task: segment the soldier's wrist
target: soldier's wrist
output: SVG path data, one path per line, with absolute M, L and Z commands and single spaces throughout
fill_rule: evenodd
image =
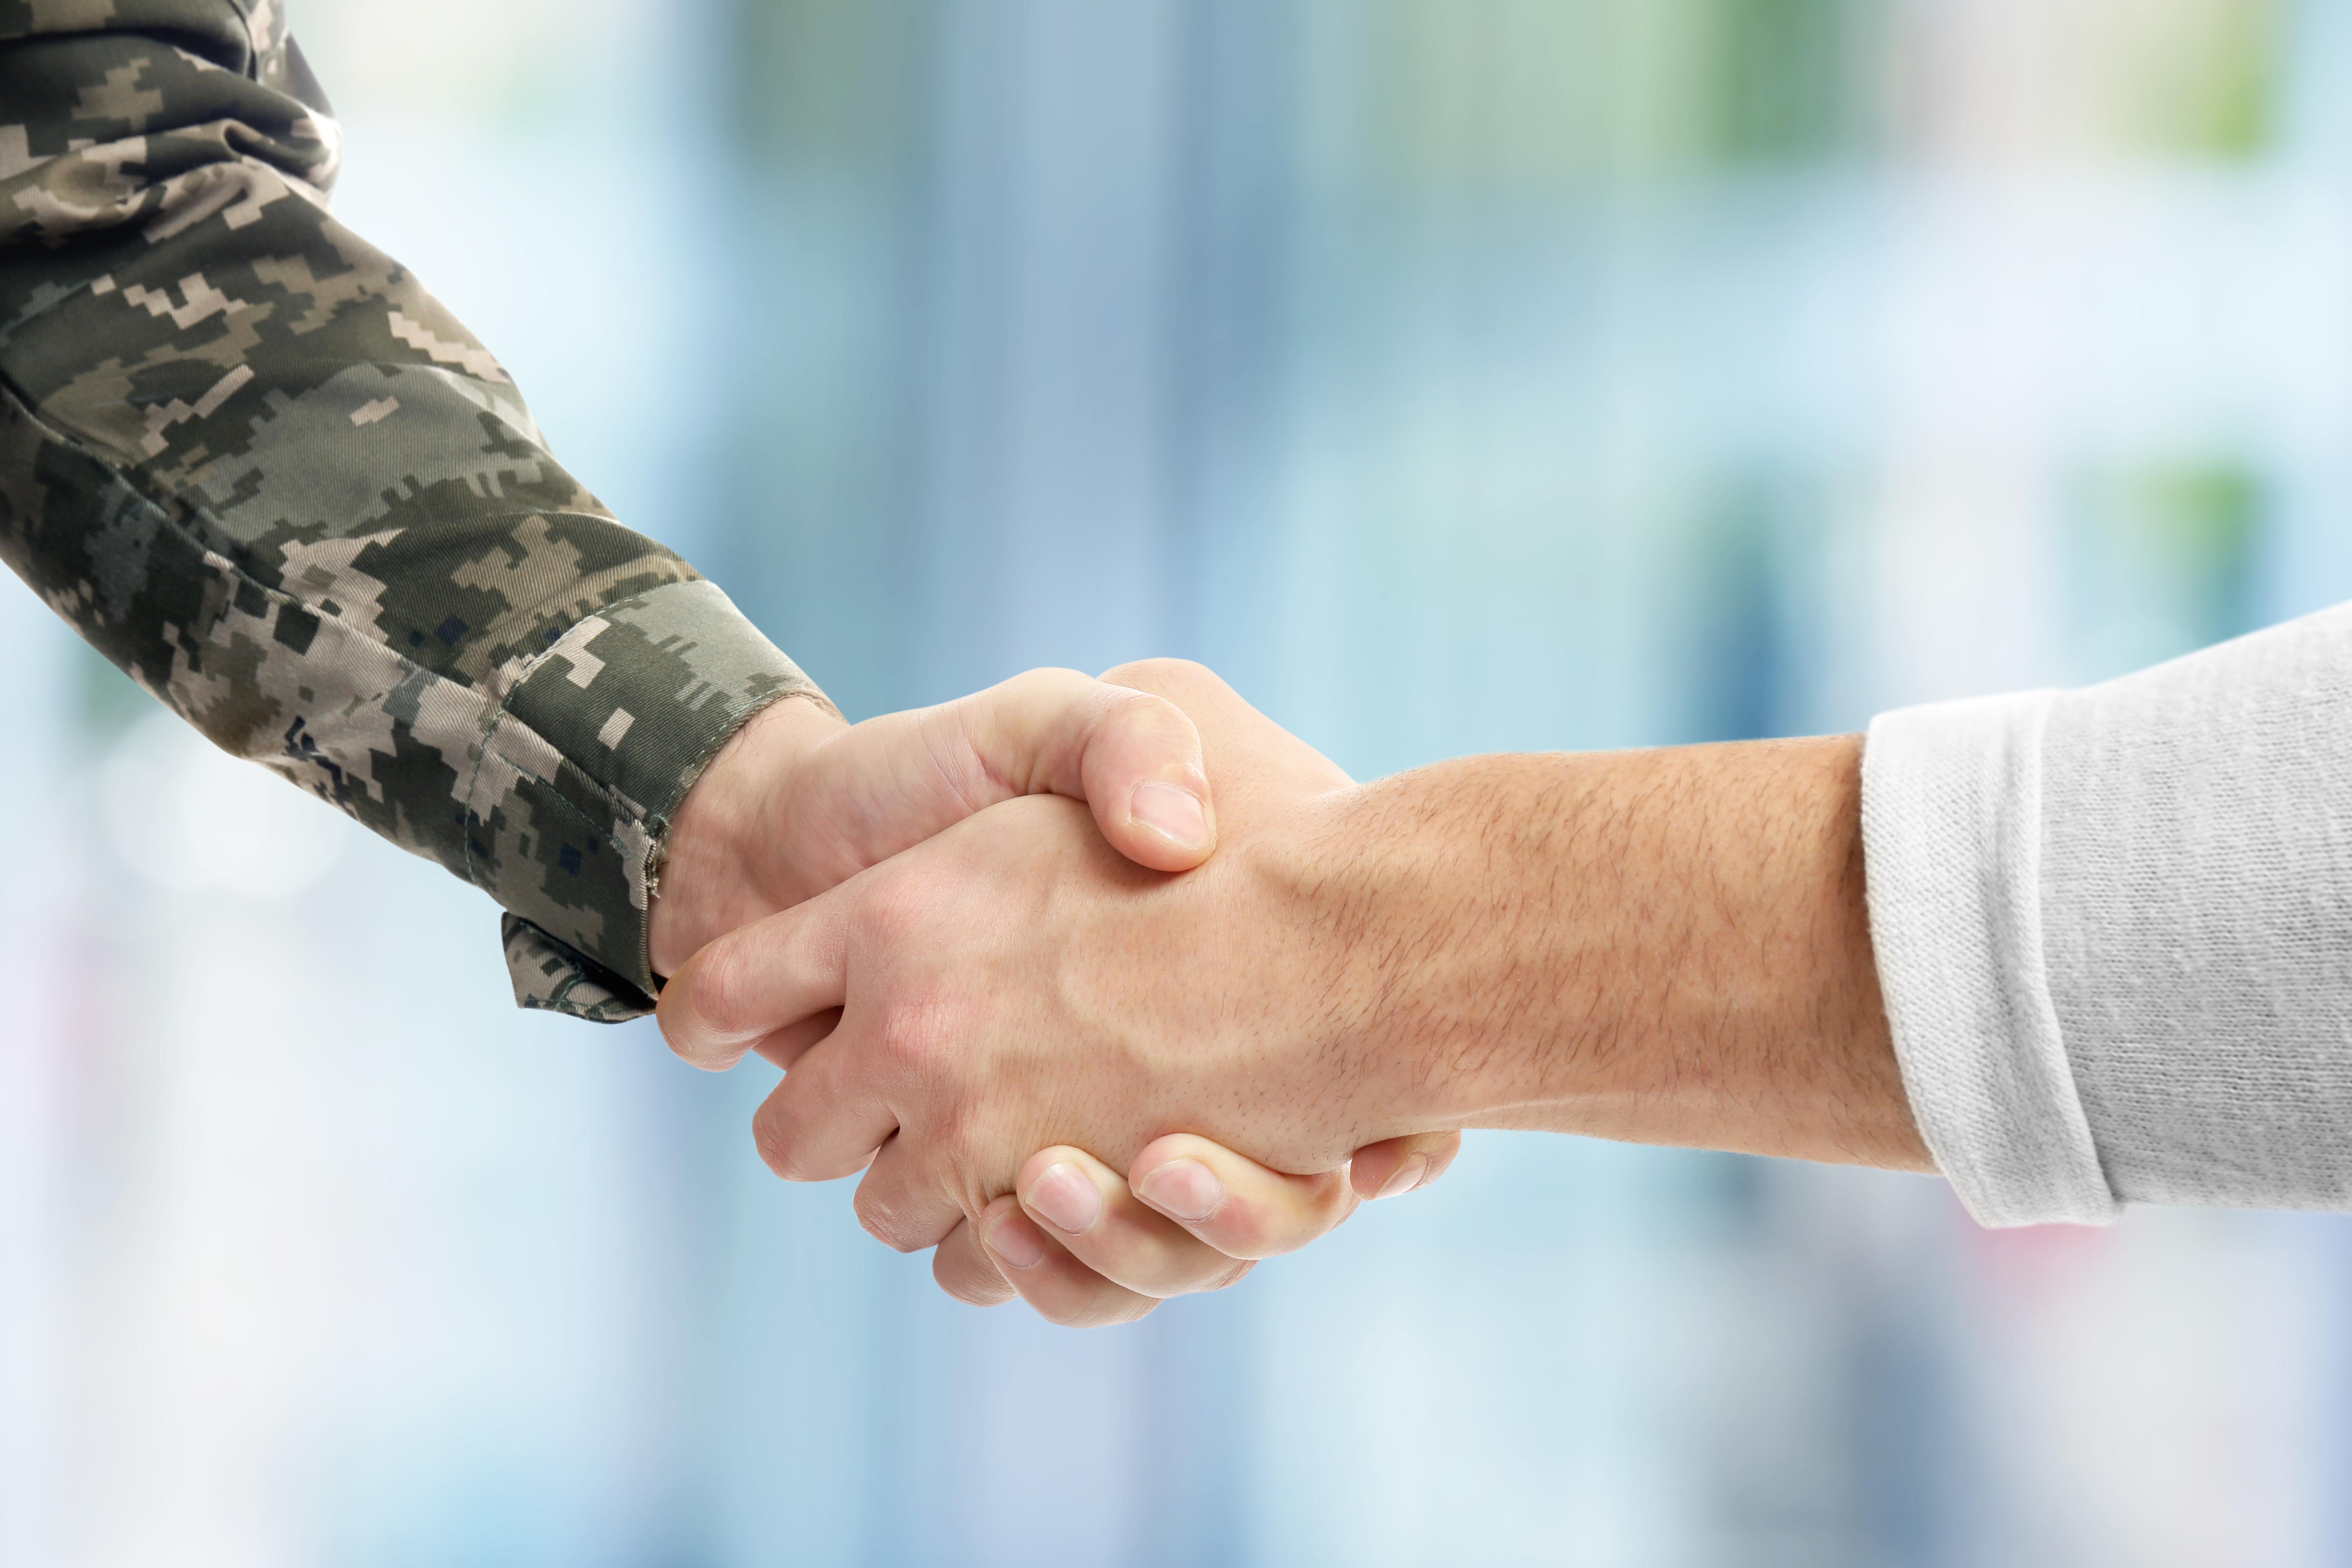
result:
M 666 976 L 710 940 L 782 907 L 775 866 L 781 803 L 795 765 L 811 751 L 848 726 L 823 698 L 809 692 L 776 700 L 747 721 L 707 764 L 672 816 L 648 911 L 648 953 L 656 974 Z

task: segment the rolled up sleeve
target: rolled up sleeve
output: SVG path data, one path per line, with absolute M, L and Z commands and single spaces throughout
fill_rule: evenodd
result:
M 1930 1150 L 1972 1213 L 1987 1225 L 2103 1221 L 2131 1202 L 2352 1208 L 2352 605 L 2302 619 L 2098 687 L 1898 710 L 1873 723 L 1865 753 L 1863 805 L 1872 932 L 1904 1081 Z

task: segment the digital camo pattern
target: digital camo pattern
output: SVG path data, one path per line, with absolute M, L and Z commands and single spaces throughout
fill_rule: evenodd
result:
M 491 893 L 509 911 L 505 947 L 521 1003 L 606 1020 L 642 1014 L 655 984 L 645 956 L 647 890 L 668 816 L 703 761 L 761 704 L 811 687 L 791 662 L 677 557 L 621 526 L 553 460 L 504 369 L 405 271 L 329 216 L 339 132 L 272 0 L 0 0 L 0 555 L 99 649 L 226 750 L 262 764 Z

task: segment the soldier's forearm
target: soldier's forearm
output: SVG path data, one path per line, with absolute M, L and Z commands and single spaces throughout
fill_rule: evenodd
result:
M 676 555 L 625 529 L 554 461 L 506 372 L 404 268 L 333 220 L 326 206 L 340 136 L 283 26 L 283 7 L 167 0 L 110 7 L 58 7 L 0 0 L 0 555 L 99 648 L 229 751 L 273 768 L 381 834 L 489 890 L 517 919 L 508 947 L 527 1000 L 610 1017 L 648 1005 L 646 871 L 688 780 L 751 711 L 805 679 Z

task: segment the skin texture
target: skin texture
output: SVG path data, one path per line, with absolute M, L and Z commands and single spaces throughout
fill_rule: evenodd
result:
M 1076 1261 L 1086 1240 L 1049 1224 L 1042 1183 L 1061 1163 L 1096 1187 L 1105 1215 L 1125 1215 L 1112 1173 L 1122 1167 L 1148 1203 L 1177 1132 L 1209 1138 L 1307 1179 L 1339 1172 L 1358 1147 L 1474 1126 L 1517 1127 L 1906 1169 L 1929 1167 L 1901 1089 L 1871 957 L 1860 865 L 1858 740 L 1852 737 L 1600 755 L 1475 757 L 1359 787 L 1196 667 L 1158 664 L 1117 673 L 1172 699 L 1200 723 L 1220 806 L 1220 853 L 1192 873 L 1171 879 L 1118 859 L 1067 801 L 1034 797 L 1003 804 L 814 900 L 742 928 L 698 952 L 662 997 L 664 1033 L 688 1059 L 719 1067 L 754 1047 L 793 1068 L 756 1120 L 762 1157 L 789 1180 L 825 1180 L 864 1171 L 856 1208 L 868 1229 L 901 1248 L 940 1245 L 940 1280 L 961 1294 L 984 1256 L 1048 1314 L 1076 1321 L 1051 1242 Z M 1149 1288 L 1156 1263 L 1140 1244 L 1120 1266 Z M 1289 1208 L 1312 1212 L 1328 1190 L 1300 1188 Z
M 1165 699 L 1063 670 L 1037 670 L 956 702 L 848 725 L 822 700 L 786 699 L 757 714 L 705 770 L 677 812 L 649 929 L 656 971 L 669 973 L 712 938 L 803 901 L 997 803 L 1045 792 L 1087 801 L 1100 838 L 1150 875 L 1185 871 L 1214 848 L 1215 816 L 1195 725 Z M 1052 1232 L 1069 1246 L 1054 1268 L 1024 1277 L 1054 1316 L 1103 1322 L 1137 1315 L 1166 1295 L 1224 1287 L 1246 1273 L 1249 1260 L 1301 1247 L 1348 1215 L 1357 1201 L 1345 1175 L 1302 1179 L 1279 1174 L 1201 1140 L 1182 1152 L 1218 1173 L 1224 1196 L 1188 1232 L 1129 1196 L 1125 1183 L 1077 1150 L 1064 1152 L 1097 1174 L 1111 1200 L 1083 1233 Z M 1392 1142 L 1359 1152 L 1355 1174 L 1366 1195 L 1412 1190 L 1444 1168 L 1459 1140 L 1443 1137 Z M 986 1303 L 1011 1299 L 1016 1287 L 977 1248 L 941 1281 L 963 1300 Z M 782 1064 L 834 1026 L 828 1012 L 762 1043 L 761 1053 Z

